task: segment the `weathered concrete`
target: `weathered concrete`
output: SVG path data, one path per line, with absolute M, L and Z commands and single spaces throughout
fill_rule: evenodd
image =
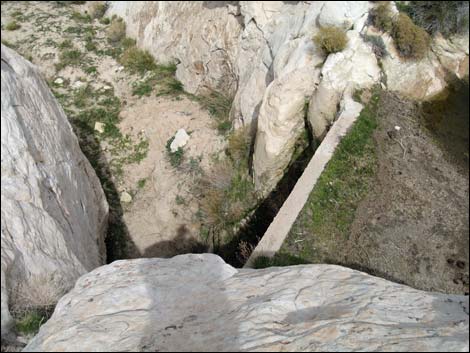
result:
M 342 111 L 338 119 L 330 130 L 310 161 L 291 193 L 284 203 L 276 216 L 246 263 L 244 267 L 251 267 L 255 259 L 260 256 L 272 257 L 281 247 L 298 215 L 303 208 L 312 190 L 325 167 L 333 155 L 336 147 L 356 120 L 363 106 L 348 97 L 343 99 L 342 106 Z

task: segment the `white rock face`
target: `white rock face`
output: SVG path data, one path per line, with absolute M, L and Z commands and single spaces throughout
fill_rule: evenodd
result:
M 190 254 L 167 259 L 146 259 L 119 261 L 99 268 L 79 279 L 74 289 L 60 300 L 51 319 L 43 327 L 24 351 L 308 351 L 468 351 L 468 297 L 426 293 L 346 268 L 330 265 L 312 265 L 256 270 L 236 270 L 214 255 L 198 255 Z
M 177 77 L 188 92 L 199 94 L 208 89 L 221 91 L 234 97 L 230 114 L 235 127 L 250 124 L 256 137 L 253 168 L 256 187 L 263 194 L 271 190 L 280 179 L 291 159 L 293 145 L 303 129 L 303 115 L 299 113 L 300 101 L 306 99 L 310 101 L 308 116 L 314 135 L 321 139 L 337 116 L 339 103 L 355 89 L 369 87 L 387 77 L 387 88 L 418 99 L 428 99 L 445 88 L 445 68 L 463 78 L 468 71 L 468 36 L 450 40 L 436 39 L 427 58 L 418 63 L 402 60 L 397 56 L 389 37 L 382 35 L 391 55 L 383 60 L 383 75 L 370 48 L 358 34 L 370 31 L 379 34 L 367 25 L 368 12 L 373 3 L 365 1 L 338 1 L 286 2 L 280 1 L 198 2 L 166 1 L 146 2 L 125 2 L 111 1 L 107 16 L 115 14 L 124 18 L 127 24 L 127 35 L 137 39 L 138 45 L 147 49 L 161 62 L 177 62 Z M 339 26 L 348 31 L 349 44 L 343 52 L 325 57 L 314 45 L 312 39 L 321 26 Z M 280 104 L 289 106 L 284 109 Z
M 309 104 L 308 118 L 312 128 L 313 135 L 317 138 L 321 139 L 324 135 L 328 126 L 332 124 L 337 115 L 338 107 L 342 97 L 345 99 L 351 96 L 355 90 L 360 89 L 369 88 L 380 81 L 381 75 L 377 60 L 370 47 L 364 43 L 358 31 L 347 31 L 348 42 L 347 47 L 341 52 L 329 55 L 321 70 L 322 80 L 317 89 L 311 97 Z
M 171 144 L 170 143 L 170 148 L 171 152 L 175 152 L 180 148 L 184 147 L 187 143 L 189 141 L 190 137 L 185 130 L 185 129 L 182 128 L 177 131 Z
M 41 278 L 55 277 L 62 287 L 71 287 L 79 276 L 103 264 L 105 260 L 104 238 L 107 224 L 108 206 L 99 181 L 93 169 L 79 148 L 78 142 L 64 113 L 34 66 L 6 47 L 1 45 L 1 260 L 1 311 L 2 339 L 6 336 L 11 325 L 8 304 L 10 290 L 14 289 L 19 285 L 27 286 Z M 57 289 L 51 281 L 49 290 L 52 294 Z

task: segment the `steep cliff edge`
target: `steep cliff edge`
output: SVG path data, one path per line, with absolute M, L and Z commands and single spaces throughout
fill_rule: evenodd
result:
M 79 276 L 105 263 L 104 238 L 107 224 L 108 206 L 99 181 L 89 162 L 82 153 L 67 118 L 38 72 L 36 67 L 2 44 L 1 49 L 1 248 L 1 317 L 2 339 L 7 337 L 13 325 L 9 305 L 21 308 L 23 304 L 32 307 L 43 300 L 40 293 L 50 298 L 59 297 L 72 286 Z
M 79 279 L 74 289 L 60 300 L 52 317 L 24 351 L 278 351 L 468 351 L 468 297 L 426 293 L 346 268 L 330 265 L 297 266 L 262 270 L 236 270 L 214 255 L 191 255 L 179 255 L 171 259 L 145 259 L 118 261 L 95 270 Z

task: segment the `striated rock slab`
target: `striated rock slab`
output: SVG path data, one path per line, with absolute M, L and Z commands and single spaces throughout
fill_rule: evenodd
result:
M 427 293 L 349 269 L 332 265 L 312 265 L 256 270 L 237 270 L 226 264 L 219 257 L 210 254 L 198 255 L 180 255 L 171 259 L 146 259 L 119 261 L 99 268 L 79 279 L 74 289 L 60 300 L 52 317 L 25 349 L 25 351 L 430 351 L 468 351 L 468 297 Z
M 52 297 L 71 287 L 79 276 L 105 263 L 104 238 L 107 224 L 108 206 L 99 181 L 90 164 L 81 151 L 76 137 L 64 113 L 35 67 L 3 44 L 1 50 L 1 262 L 1 312 L 2 338 L 7 337 L 12 324 L 8 304 L 18 296 L 31 297 L 30 306 L 44 298 L 34 298 L 38 285 L 44 287 L 44 294 Z M 11 290 L 15 294 L 9 297 Z

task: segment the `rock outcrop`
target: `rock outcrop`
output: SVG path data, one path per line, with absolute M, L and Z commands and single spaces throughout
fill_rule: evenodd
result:
M 332 265 L 311 265 L 255 270 L 236 270 L 214 255 L 179 255 L 171 259 L 144 259 L 120 261 L 99 268 L 80 278 L 72 291 L 60 300 L 52 317 L 29 344 L 24 351 L 431 351 L 468 351 L 468 297 L 427 293 L 349 269 Z
M 1 318 L 2 338 L 7 338 L 12 322 L 8 305 L 20 300 L 31 306 L 44 300 L 38 293 L 42 293 L 49 298 L 62 295 L 62 291 L 70 288 L 79 276 L 105 263 L 104 238 L 107 224 L 108 206 L 99 181 L 92 167 L 81 151 L 78 142 L 64 113 L 35 67 L 3 44 L 1 50 L 1 242 Z
M 428 56 L 420 62 L 405 61 L 398 57 L 389 36 L 378 32 L 368 25 L 368 11 L 375 4 L 365 1 L 316 1 L 310 2 L 264 1 L 254 2 L 244 1 L 164 2 L 111 2 L 108 14 L 121 16 L 127 24 L 128 35 L 137 39 L 137 44 L 151 51 L 159 62 L 177 62 L 177 75 L 188 92 L 198 94 L 208 90 L 217 90 L 234 97 L 231 114 L 235 127 L 252 123 L 256 141 L 253 162 L 254 180 L 258 191 L 265 195 L 275 187 L 291 161 L 294 145 L 304 129 L 304 101 L 310 101 L 308 118 L 315 137 L 321 139 L 336 117 L 341 101 L 350 97 L 353 90 L 367 87 L 386 79 L 388 88 L 416 99 L 428 99 L 446 87 L 446 71 L 455 72 L 460 78 L 468 73 L 468 35 L 458 39 L 446 40 L 441 37 L 435 39 Z M 348 32 L 349 43 L 345 51 L 325 57 L 313 43 L 312 39 L 321 26 L 338 26 Z M 369 44 L 365 43 L 361 35 L 371 31 L 382 36 L 390 53 L 382 62 L 383 75 Z

